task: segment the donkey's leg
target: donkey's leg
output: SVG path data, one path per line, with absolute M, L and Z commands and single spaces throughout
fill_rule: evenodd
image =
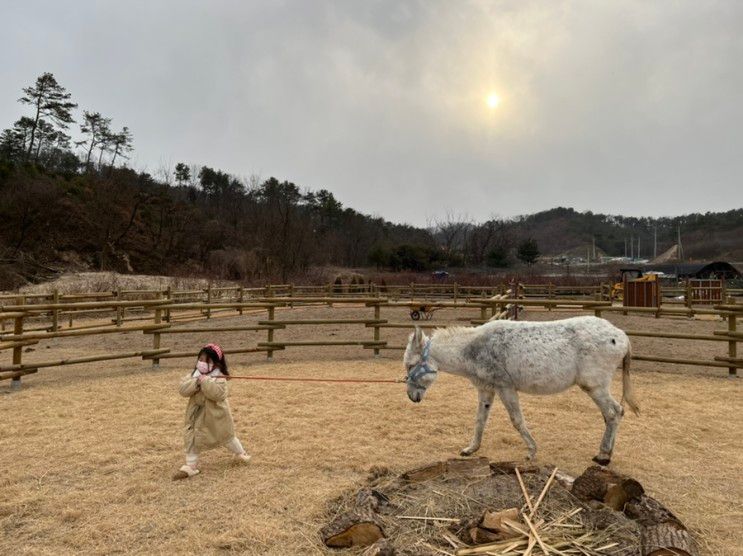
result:
M 609 465 L 613 449 L 615 442 L 617 430 L 623 414 L 622 406 L 613 398 L 607 385 L 598 387 L 590 390 L 585 390 L 601 410 L 606 426 L 602 440 L 599 454 L 592 459 L 601 465 Z
M 479 389 L 478 394 L 479 401 L 473 439 L 469 446 L 465 448 L 461 451 L 461 455 L 467 456 L 472 454 L 480 448 L 484 428 L 488 418 L 495 392 L 487 390 Z
M 522 412 L 520 406 L 518 395 L 515 389 L 510 388 L 497 390 L 501 400 L 508 412 L 510 418 L 513 425 L 520 434 L 527 445 L 529 452 L 528 459 L 534 459 L 536 455 L 537 446 L 524 421 Z

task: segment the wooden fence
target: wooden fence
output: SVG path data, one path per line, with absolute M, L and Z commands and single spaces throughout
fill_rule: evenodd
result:
M 163 359 L 193 357 L 196 349 L 176 353 L 162 343 L 173 334 L 215 333 L 241 331 L 266 334 L 265 339 L 249 346 L 226 350 L 226 354 L 249 353 L 265 353 L 270 360 L 276 351 L 305 346 L 356 346 L 370 350 L 377 356 L 383 350 L 402 350 L 405 346 L 389 344 L 382 336 L 385 329 L 412 328 L 417 324 L 411 321 L 391 321 L 383 315 L 391 309 L 420 307 L 420 301 L 382 295 L 378 290 L 373 296 L 329 295 L 304 295 L 295 287 L 281 285 L 251 290 L 252 299 L 246 298 L 247 287 L 206 291 L 207 300 L 190 301 L 191 292 L 149 292 L 151 299 L 125 299 L 127 292 L 119 292 L 114 296 L 75 296 L 75 301 L 57 299 L 50 303 L 44 297 L 36 297 L 30 304 L 28 296 L 5 297 L 0 308 L 0 320 L 12 322 L 13 330 L 0 333 L 0 351 L 6 350 L 12 353 L 12 363 L 0 365 L 0 380 L 12 380 L 12 387 L 19 388 L 22 376 L 34 373 L 43 368 L 128 358 L 150 359 L 155 369 Z M 708 360 L 659 357 L 652 354 L 633 354 L 634 360 L 728 368 L 730 375 L 735 375 L 738 368 L 743 368 L 743 358 L 738 356 L 737 345 L 743 338 L 743 333 L 737 329 L 737 319 L 743 316 L 743 305 L 730 303 L 707 307 L 630 307 L 614 306 L 605 301 L 586 299 L 544 299 L 511 297 L 501 294 L 482 297 L 489 287 L 476 292 L 470 290 L 455 299 L 427 301 L 427 305 L 436 308 L 452 308 L 470 310 L 475 314 L 465 320 L 475 326 L 494 316 L 502 316 L 508 304 L 549 309 L 591 312 L 598 316 L 608 312 L 650 314 L 655 317 L 690 317 L 698 314 L 719 316 L 727 321 L 727 329 L 708 334 L 690 334 L 632 330 L 625 330 L 631 336 L 727 343 L 727 353 Z M 43 361 L 23 362 L 23 348 L 49 339 L 114 334 L 139 331 L 152 337 L 151 349 Z M 297 319 L 284 317 L 285 311 L 278 315 L 276 308 L 290 308 L 301 305 L 346 306 L 367 307 L 371 313 L 368 318 Z M 313 327 L 339 324 L 360 326 L 357 337 L 338 340 L 318 340 L 317 336 L 301 340 L 282 341 L 278 333 L 290 327 Z M 60 315 L 95 315 L 101 322 L 63 328 L 59 322 Z M 213 319 L 243 315 L 247 309 L 260 317 L 257 322 L 219 326 Z M 422 328 L 447 327 L 443 322 L 419 324 Z M 198 321 L 205 322 L 204 326 L 184 328 L 179 325 Z M 225 291 L 230 293 L 227 299 L 219 299 Z M 126 312 L 135 310 L 139 313 L 126 316 Z M 205 293 L 198 290 L 195 295 L 201 296 Z

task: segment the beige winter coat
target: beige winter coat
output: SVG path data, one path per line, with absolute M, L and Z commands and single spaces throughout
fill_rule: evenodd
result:
M 228 392 L 227 381 L 222 378 L 209 377 L 199 385 L 195 377 L 188 375 L 182 379 L 179 390 L 181 395 L 189 398 L 185 416 L 184 431 L 184 446 L 187 453 L 197 453 L 203 450 L 220 446 L 235 436 L 233 421 L 227 399 Z

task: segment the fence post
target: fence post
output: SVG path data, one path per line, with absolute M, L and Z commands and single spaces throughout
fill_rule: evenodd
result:
M 52 312 L 52 331 L 54 332 L 58 331 L 59 327 L 59 309 L 54 309 Z M 59 292 L 57 288 L 54 287 L 52 300 L 55 305 L 59 303 Z
M 734 311 L 730 311 L 728 315 L 728 332 L 732 338 L 737 333 L 737 313 Z M 737 338 L 735 339 L 731 339 L 728 343 L 728 357 L 733 360 L 737 358 Z M 733 366 L 729 367 L 729 377 L 737 376 L 737 367 Z M 728 304 L 734 304 L 736 300 L 732 297 L 728 297 Z
M 22 363 L 22 353 L 23 347 L 20 345 L 13 348 L 12 357 L 12 364 L 14 365 Z M 23 316 L 14 318 L 14 334 L 18 335 L 23 333 Z M 21 379 L 21 375 L 12 379 L 11 384 L 11 390 L 19 390 L 22 384 Z M 20 297 L 16 299 L 16 303 L 20 305 L 24 305 L 24 297 Z
M 123 317 L 123 306 L 117 306 L 116 311 L 116 325 L 120 327 L 122 325 Z M 116 301 L 121 303 L 122 299 L 121 289 L 119 286 L 116 291 Z
M 170 303 L 172 299 L 172 290 L 171 285 L 168 285 L 168 286 L 166 290 L 166 298 L 170 305 Z M 169 323 L 171 322 L 171 313 L 170 308 L 169 308 L 165 310 L 165 321 Z
M 687 280 L 686 284 L 685 297 L 685 303 L 686 307 L 691 309 L 692 305 L 692 292 L 691 281 Z
M 376 343 L 380 340 L 380 331 L 379 322 L 375 322 L 374 329 L 373 338 Z M 374 320 L 378 321 L 380 320 L 381 310 L 380 304 L 378 301 L 374 306 Z M 379 358 L 380 350 L 377 344 L 374 348 L 374 356 Z
M 211 306 L 210 308 L 212 297 L 212 287 L 211 280 L 208 284 L 207 291 L 207 301 L 206 318 L 209 319 L 211 318 Z
M 158 331 L 154 331 L 153 336 L 153 350 L 159 350 L 161 345 L 161 335 Z M 154 324 L 161 324 L 162 320 L 162 314 L 163 310 L 160 306 L 156 306 L 154 314 Z M 160 360 L 157 358 L 153 358 L 152 363 L 152 369 L 158 369 L 160 365 Z M 162 292 L 158 292 L 158 298 L 162 299 Z
M 244 289 L 242 285 L 238 287 L 238 299 L 239 303 L 243 303 L 244 297 Z M 241 316 L 243 313 L 243 307 L 239 307 L 238 311 Z
M 268 307 L 268 320 L 273 322 L 275 313 L 275 308 L 273 304 Z M 271 344 L 274 340 L 274 330 L 272 327 L 267 330 L 267 342 Z M 273 351 L 269 345 L 267 353 L 267 359 L 272 361 L 273 357 Z

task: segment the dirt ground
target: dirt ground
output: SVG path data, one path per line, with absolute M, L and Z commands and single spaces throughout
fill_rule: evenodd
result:
M 408 401 L 403 384 L 338 384 L 236 381 L 231 384 L 231 401 L 238 435 L 254 458 L 249 466 L 237 466 L 224 450 L 210 451 L 202 457 L 202 474 L 187 481 L 171 482 L 171 474 L 182 464 L 181 426 L 186 400 L 177 396 L 177 380 L 193 366 L 190 360 L 164 360 L 159 371 L 140 361 L 126 360 L 49 369 L 25 378 L 22 391 L 10 393 L 7 382 L 0 384 L 0 553 L 195 553 L 302 554 L 325 553 L 317 535 L 329 500 L 363 482 L 371 465 L 382 465 L 398 471 L 454 456 L 470 439 L 477 400 L 475 390 L 464 380 L 443 373 L 420 405 Z M 635 362 L 633 378 L 643 412 L 641 417 L 629 415 L 622 421 L 612 467 L 641 481 L 651 495 L 661 500 L 697 534 L 705 554 L 741 555 L 743 436 L 740 431 L 743 380 L 725 378 L 727 370 Z M 590 464 L 603 432 L 603 420 L 590 399 L 576 388 L 551 397 L 522 396 L 525 416 L 539 446 L 539 460 L 578 475 Z M 387 351 L 375 360 L 370 351 L 355 347 L 309 348 L 277 352 L 272 363 L 261 354 L 232 356 L 231 373 L 318 378 L 398 378 L 403 375 L 399 351 Z M 24 362 L 107 351 L 130 351 L 151 346 L 151 337 L 135 332 L 87 338 L 53 339 L 24 354 Z M 496 461 L 524 458 L 526 450 L 502 407 L 495 405 L 480 454 Z M 635 338 L 634 353 L 705 358 L 724 353 L 725 344 Z M 206 341 L 217 341 L 229 349 L 265 340 L 265 332 L 227 332 L 223 333 L 163 336 L 163 346 L 195 351 Z M 610 316 L 621 327 L 646 330 L 660 329 L 702 333 L 724 328 L 722 322 Z M 372 339 L 372 331 L 355 324 L 278 330 L 276 339 Z M 312 307 L 277 312 L 293 318 L 370 318 L 372 309 Z M 439 311 L 432 322 L 448 322 L 477 314 Z M 215 327 L 260 319 L 262 315 L 215 319 Z M 382 338 L 402 345 L 406 330 L 383 330 Z M 402 310 L 385 310 L 382 317 L 402 323 L 408 318 Z M 529 312 L 528 319 L 566 318 L 567 313 Z M 618 372 L 613 391 L 621 392 Z

